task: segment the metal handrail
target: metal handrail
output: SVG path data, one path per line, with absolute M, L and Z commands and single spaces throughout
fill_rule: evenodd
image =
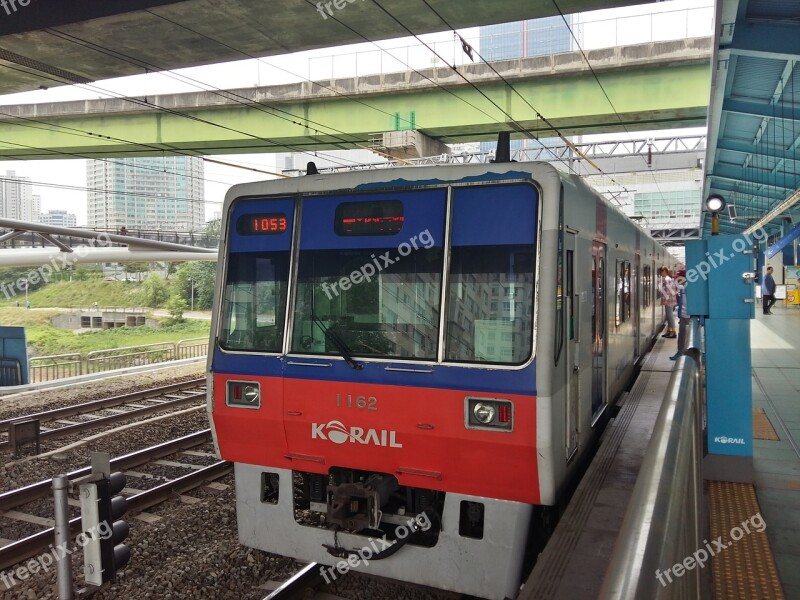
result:
M 702 546 L 702 457 L 703 453 L 700 372 L 701 336 L 699 320 L 693 317 L 688 333 L 686 348 L 676 362 L 665 395 L 613 553 L 599 597 L 603 600 L 689 598 L 701 598 L 701 568 L 686 569 L 680 577 L 663 575 L 669 568 L 691 558 Z
M 65 354 L 31 357 L 29 360 L 29 365 L 30 381 L 34 383 L 83 374 L 83 357 L 78 353 L 66 353 Z
M 209 343 L 209 337 L 201 337 L 179 340 L 175 345 L 175 355 L 176 359 L 194 358 L 207 355 Z
M 171 342 L 154 343 L 113 349 L 93 351 L 86 354 L 87 372 L 91 373 L 106 370 L 108 365 L 119 366 L 123 361 L 134 364 L 122 364 L 123 367 L 130 366 L 136 366 L 158 362 L 163 362 L 175 359 L 175 344 Z

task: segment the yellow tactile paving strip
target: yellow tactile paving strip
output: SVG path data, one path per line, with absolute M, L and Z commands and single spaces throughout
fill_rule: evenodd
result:
M 754 439 L 773 441 L 778 441 L 779 438 L 763 408 L 753 408 L 753 435 Z
M 784 596 L 765 529 L 770 524 L 764 523 L 753 486 L 748 484 L 708 481 L 710 532 L 707 546 L 714 554 L 711 562 L 714 596 L 715 600 L 783 600 Z

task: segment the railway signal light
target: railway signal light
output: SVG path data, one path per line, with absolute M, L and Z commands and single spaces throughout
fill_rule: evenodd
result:
M 107 478 L 103 477 L 80 485 L 80 494 L 82 527 L 85 538 L 84 555 L 85 583 L 97 586 L 114 579 L 117 571 L 126 566 L 130 558 L 130 549 L 122 542 L 128 537 L 129 531 L 128 523 L 120 518 L 127 512 L 127 500 L 119 494 L 126 484 L 126 478 L 123 473 L 113 473 Z

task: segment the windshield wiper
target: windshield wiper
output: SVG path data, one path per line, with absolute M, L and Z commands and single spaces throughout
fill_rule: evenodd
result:
M 350 350 L 347 345 L 332 329 L 327 327 L 316 315 L 312 314 L 312 320 L 322 331 L 326 339 L 330 340 L 340 354 L 351 368 L 355 370 L 359 370 L 363 369 L 363 365 L 355 361 Z

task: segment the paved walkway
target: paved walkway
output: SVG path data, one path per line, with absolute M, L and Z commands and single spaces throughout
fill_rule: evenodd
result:
M 773 315 L 763 316 L 760 306 L 756 307 L 756 317 L 751 326 L 751 335 L 753 378 L 753 406 L 764 409 L 780 440 L 776 441 L 754 440 L 754 461 L 756 493 L 785 594 L 787 599 L 800 600 L 800 307 L 779 305 L 773 307 Z

